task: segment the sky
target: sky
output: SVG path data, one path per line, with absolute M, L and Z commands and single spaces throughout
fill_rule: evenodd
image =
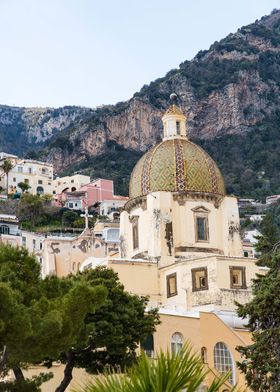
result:
M 170 69 L 177 68 L 181 62 L 192 59 L 199 50 L 208 49 L 213 42 L 219 40 L 244 25 L 251 23 L 269 13 L 275 8 L 280 8 L 280 0 L 84 0 L 0 0 L 0 104 L 30 107 L 39 106 L 55 107 L 69 105 L 93 107 L 104 104 L 111 104 L 128 99 L 145 84 L 165 75 Z

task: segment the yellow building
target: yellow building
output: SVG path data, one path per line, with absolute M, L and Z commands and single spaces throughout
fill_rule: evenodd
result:
M 108 266 L 114 269 L 127 290 L 132 293 L 150 296 L 150 306 L 159 308 L 162 322 L 155 333 L 143 346 L 149 355 L 154 356 L 159 349 L 179 350 L 183 343 L 189 340 L 197 351 L 201 352 L 204 361 L 210 368 L 209 379 L 219 372 L 224 373 L 230 370 L 229 384 L 245 385 L 244 378 L 234 363 L 241 358 L 235 348 L 239 345 L 247 345 L 250 341 L 250 334 L 235 313 L 235 301 L 244 303 L 250 300 L 252 279 L 262 270 L 255 264 L 255 258 L 243 257 L 242 244 L 239 229 L 239 215 L 236 197 L 226 195 L 223 177 L 213 159 L 201 148 L 188 139 L 186 123 L 186 117 L 174 103 L 163 116 L 163 140 L 144 155 L 135 166 L 130 178 L 130 198 L 123 208 L 120 220 L 121 257 L 108 259 Z

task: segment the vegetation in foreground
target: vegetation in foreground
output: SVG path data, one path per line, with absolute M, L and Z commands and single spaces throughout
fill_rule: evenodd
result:
M 194 354 L 188 344 L 177 353 L 166 353 L 160 352 L 157 357 L 157 360 L 150 360 L 143 352 L 132 368 L 128 369 L 124 375 L 116 372 L 108 373 L 104 376 L 97 377 L 89 384 L 82 389 L 75 392 L 180 392 L 184 391 L 191 392 L 197 392 L 199 387 L 206 379 L 208 372 L 201 360 L 198 354 Z M 217 378 L 211 384 L 204 392 L 218 392 L 222 386 L 229 392 L 235 389 L 230 387 L 226 382 L 228 375 L 224 375 L 223 377 Z
M 73 368 L 81 366 L 92 372 L 103 371 L 106 366 L 128 366 L 135 360 L 137 344 L 154 331 L 158 319 L 157 310 L 146 311 L 147 299 L 126 293 L 113 270 L 100 268 L 64 278 L 50 277 L 41 280 L 39 265 L 34 257 L 28 254 L 27 249 L 0 245 L 0 351 L 0 376 L 4 376 L 11 368 L 16 378 L 15 382 L 1 384 L 5 392 L 38 392 L 40 383 L 46 380 L 50 375 L 41 376 L 32 380 L 25 380 L 21 369 L 28 364 L 44 363 L 49 367 L 54 360 L 63 361 L 66 366 L 63 379 L 55 392 L 64 392 L 71 381 Z

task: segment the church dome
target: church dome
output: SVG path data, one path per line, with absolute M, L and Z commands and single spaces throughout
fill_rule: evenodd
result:
M 178 192 L 184 191 L 189 192 L 199 192 L 220 195 L 225 195 L 224 181 L 220 171 L 212 158 L 201 148 L 189 140 L 182 138 L 165 139 L 142 156 L 134 168 L 130 179 L 129 194 L 130 198 L 146 195 L 151 192 L 161 191 Z
M 151 192 L 161 191 L 178 192 L 192 192 L 225 196 L 225 190 L 224 181 L 220 171 L 212 158 L 200 147 L 187 139 L 186 117 L 174 102 L 167 110 L 162 118 L 163 124 L 163 141 L 148 151 L 138 162 L 134 168 L 130 179 L 129 194 L 130 198 L 134 198 L 146 195 Z M 176 101 L 177 95 L 173 93 L 170 98 Z

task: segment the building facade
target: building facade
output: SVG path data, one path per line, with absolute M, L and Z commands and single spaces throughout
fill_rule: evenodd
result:
M 53 170 L 53 165 L 48 163 L 35 160 L 27 159 L 22 159 L 16 156 L 4 153 L 0 153 L 0 167 L 5 160 L 9 160 L 12 164 L 12 168 L 8 175 L 8 193 L 13 194 L 17 192 L 21 192 L 21 188 L 17 185 L 22 182 L 27 184 L 29 187 L 28 192 L 35 195 L 36 194 L 42 195 L 45 194 L 52 194 Z M 7 182 L 7 177 L 1 168 L 0 170 L 0 186 L 5 189 Z

